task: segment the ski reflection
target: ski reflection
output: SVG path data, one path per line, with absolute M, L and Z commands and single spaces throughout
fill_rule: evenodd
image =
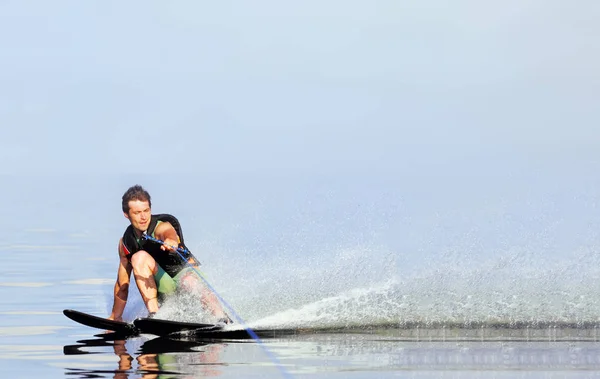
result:
M 112 332 L 94 336 L 98 338 L 77 341 L 77 344 L 63 346 L 64 355 L 106 354 L 106 349 L 97 352 L 97 348 L 109 348 L 118 357 L 117 366 L 114 370 L 100 370 L 68 369 L 66 375 L 84 378 L 95 377 L 111 377 L 116 379 L 137 378 L 153 379 L 165 375 L 180 376 L 192 374 L 197 377 L 211 377 L 220 375 L 221 355 L 225 347 L 225 343 L 213 343 L 208 341 L 184 340 L 161 337 L 146 340 L 136 349 L 128 346 L 130 341 Z

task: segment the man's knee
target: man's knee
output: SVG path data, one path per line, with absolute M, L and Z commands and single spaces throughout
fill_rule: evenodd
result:
M 135 273 L 135 271 L 142 270 L 146 268 L 150 268 L 153 272 L 156 265 L 153 257 L 147 252 L 142 250 L 143 251 L 139 251 L 132 255 L 131 259 L 131 263 Z

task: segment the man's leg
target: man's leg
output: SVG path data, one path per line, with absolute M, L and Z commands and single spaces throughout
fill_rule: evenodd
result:
M 139 251 L 132 255 L 131 261 L 133 268 L 134 277 L 138 288 L 149 313 L 153 313 L 158 312 L 157 287 L 154 275 L 157 271 L 157 265 L 154 259 L 146 251 Z
M 189 270 L 184 270 L 175 277 L 181 288 L 194 293 L 200 292 L 200 300 L 204 308 L 209 310 L 213 315 L 219 319 L 223 319 L 230 323 L 230 319 L 224 311 L 223 308 L 215 294 L 205 285 L 195 273 Z
M 154 275 L 155 283 L 156 281 L 158 302 L 159 308 L 161 307 L 162 302 L 164 302 L 167 296 L 173 294 L 177 291 L 177 285 L 173 278 L 168 274 L 164 270 L 161 266 L 157 264 L 157 269 Z
M 219 319 L 226 319 L 223 321 L 230 321 L 229 318 L 224 311 L 218 299 L 214 293 L 210 289 L 205 286 L 201 284 L 202 285 L 201 294 L 201 301 L 204 307 L 210 310 L 213 315 Z

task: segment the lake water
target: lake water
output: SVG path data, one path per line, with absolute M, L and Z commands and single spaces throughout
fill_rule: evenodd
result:
M 115 341 L 108 337 L 93 336 L 99 332 L 70 322 L 59 312 L 32 312 L 2 313 L 3 325 L 0 331 L 0 364 L 6 377 L 20 378 L 41 377 L 97 378 L 218 377 L 224 378 L 255 377 L 371 378 L 376 377 L 443 378 L 587 378 L 600 376 L 600 343 L 593 340 L 557 340 L 552 337 L 535 341 L 514 341 L 489 338 L 475 341 L 471 338 L 449 338 L 445 341 L 433 340 L 423 333 L 423 337 L 409 340 L 393 332 L 313 334 L 295 336 L 278 339 L 265 339 L 260 343 L 249 341 L 208 342 L 191 340 L 173 340 L 144 336 Z M 42 288 L 24 290 L 30 295 Z M 47 297 L 57 299 L 46 287 Z M 2 291 L 4 295 L 13 290 L 4 287 Z M 85 298 L 82 290 L 78 296 Z
M 597 230 L 600 221 L 592 205 L 597 202 L 596 183 L 584 183 L 574 189 L 558 184 L 551 188 L 545 185 L 476 197 L 477 191 L 451 195 L 455 189 L 447 187 L 430 197 L 388 180 L 357 186 L 288 182 L 247 185 L 239 194 L 232 179 L 212 178 L 210 187 L 163 189 L 155 178 L 4 178 L 0 207 L 14 217 L 4 217 L 0 248 L 3 255 L 0 283 L 0 365 L 4 376 L 16 378 L 259 377 L 369 378 L 378 377 L 439 378 L 585 378 L 600 377 L 599 324 Z M 116 242 L 127 224 L 119 209 L 120 195 L 134 180 L 154 189 L 154 211 L 175 213 L 182 221 L 189 246 L 202 262 L 205 276 L 238 315 L 254 328 L 297 328 L 298 335 L 256 341 L 227 341 L 167 340 L 144 335 L 121 342 L 65 318 L 61 310 L 69 308 L 101 316 L 109 315 L 117 263 Z M 144 307 L 134 286 L 125 314 L 127 320 L 144 315 Z M 161 313 L 184 317 L 175 304 Z

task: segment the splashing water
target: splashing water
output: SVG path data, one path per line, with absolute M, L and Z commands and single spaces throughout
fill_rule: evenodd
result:
M 199 288 L 189 291 L 179 291 L 175 294 L 166 298 L 156 315 L 157 318 L 183 322 L 208 323 L 216 323 L 217 319 L 203 306 L 201 299 L 201 293 Z
M 600 267 L 597 254 L 590 252 L 584 252 L 570 261 L 554 261 L 522 252 L 514 252 L 486 262 L 466 265 L 462 259 L 442 259 L 434 266 L 420 272 L 376 282 L 379 277 L 375 276 L 372 284 L 343 291 L 337 294 L 278 311 L 255 320 L 250 326 L 257 328 L 341 328 L 386 325 L 406 326 L 411 323 L 467 325 L 475 323 L 491 326 L 495 324 L 517 324 L 562 323 L 579 324 L 599 321 L 600 309 L 597 284 L 600 277 Z M 303 288 L 297 288 L 287 294 L 286 305 L 292 297 L 301 302 Z M 335 281 L 338 277 L 332 276 L 330 281 Z
M 286 266 L 274 259 L 269 269 L 249 271 L 247 261 L 230 262 L 223 272 L 207 279 L 219 283 L 215 287 L 253 329 L 318 328 L 355 328 L 385 326 L 407 327 L 412 323 L 424 325 L 469 325 L 474 323 L 491 326 L 501 323 L 535 325 L 541 323 L 596 323 L 600 321 L 600 300 L 598 296 L 600 279 L 600 255 L 592 249 L 582 250 L 561 259 L 519 250 L 500 254 L 493 258 L 478 261 L 455 252 L 448 252 L 431 261 L 428 266 L 406 270 L 401 276 L 391 257 L 367 261 L 364 255 L 373 254 L 372 250 L 342 250 L 320 259 L 314 259 L 304 266 Z M 215 318 L 203 308 L 198 293 L 182 293 L 167 299 L 157 314 L 159 318 L 188 322 L 215 322 Z M 236 278 L 228 282 L 227 276 Z

